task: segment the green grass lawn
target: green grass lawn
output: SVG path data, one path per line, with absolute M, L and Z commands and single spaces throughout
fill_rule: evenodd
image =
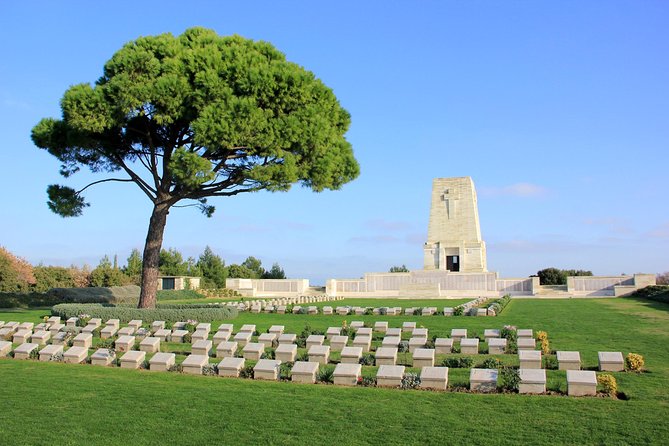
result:
M 401 321 L 412 320 L 439 336 L 449 334 L 451 328 L 464 328 L 481 335 L 484 328 L 499 328 L 507 324 L 547 331 L 554 350 L 580 350 L 584 368 L 597 366 L 597 351 L 637 352 L 645 356 L 647 374 L 615 373 L 620 390 L 630 398 L 626 401 L 603 398 L 577 398 L 562 396 L 524 396 L 513 394 L 480 395 L 454 392 L 405 391 L 375 388 L 342 388 L 329 385 L 303 385 L 141 371 L 6 359 L 0 360 L 0 401 L 5 409 L 0 413 L 0 444 L 204 444 L 377 444 L 396 445 L 415 444 L 546 444 L 667 444 L 669 425 L 669 305 L 633 299 L 584 299 L 550 300 L 525 299 L 512 301 L 500 316 L 493 318 L 426 316 L 346 316 L 254 314 L 244 313 L 232 322 L 237 330 L 244 323 L 255 323 L 261 333 L 272 325 L 285 325 L 287 332 L 300 332 L 306 323 L 320 330 L 343 322 L 388 320 L 391 327 L 401 326 Z M 47 310 L 0 312 L 0 320 L 32 321 L 38 323 Z M 468 371 L 451 369 L 449 383 L 467 383 Z M 564 381 L 564 373 L 551 370 L 549 387 Z M 174 351 L 187 348 L 169 343 L 162 347 Z

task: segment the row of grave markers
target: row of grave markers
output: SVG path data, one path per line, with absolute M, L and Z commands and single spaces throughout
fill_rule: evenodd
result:
M 258 336 L 258 343 L 249 342 L 256 328 L 254 324 L 244 324 L 232 342 L 228 341 L 233 332 L 234 324 L 221 324 L 216 334 L 221 340 L 216 349 L 216 356 L 223 359 L 218 365 L 219 376 L 238 376 L 247 359 L 258 361 L 254 369 L 256 379 L 277 379 L 281 362 L 294 362 L 297 353 L 296 334 L 284 333 L 284 327 L 279 325 L 272 326 L 269 331 Z M 297 361 L 291 372 L 294 381 L 314 382 L 319 365 L 327 364 L 330 350 L 341 348 L 341 362 L 336 366 L 334 376 L 335 384 L 352 385 L 360 381 L 362 366 L 358 363 L 363 351 L 368 351 L 373 328 L 363 326 L 362 321 L 353 321 L 350 326 L 356 330 L 356 338 L 362 346 L 345 346 L 341 339 L 341 327 L 330 327 L 326 335 L 310 335 L 307 341 L 309 361 Z M 73 346 L 65 351 L 63 343 L 55 343 L 38 350 L 38 346 L 46 344 L 52 331 L 63 328 L 59 317 L 53 317 L 43 324 L 8 322 L 0 321 L 0 337 L 12 332 L 16 341 L 23 341 L 14 351 L 15 359 L 28 359 L 33 351 L 38 351 L 40 360 L 47 361 L 61 353 L 65 363 L 83 363 L 88 357 L 88 350 L 92 347 L 93 329 L 101 326 L 102 321 L 92 319 L 73 340 Z M 136 338 L 130 334 L 122 334 L 115 342 L 116 351 L 124 354 L 118 359 L 121 368 L 139 368 L 146 358 L 146 353 L 155 353 L 149 361 L 149 370 L 168 371 L 176 364 L 176 354 L 159 352 L 161 338 L 154 335 L 166 330 L 164 321 L 156 321 L 151 324 L 151 331 L 141 328 L 142 321 L 133 320 L 125 328 L 132 334 L 144 329 L 138 351 L 132 350 Z M 402 328 L 389 328 L 386 321 L 375 322 L 374 330 L 386 333 L 382 346 L 376 350 L 377 385 L 395 387 L 400 385 L 405 366 L 396 365 L 397 347 L 383 347 L 399 341 L 402 331 L 410 331 L 413 339 L 427 342 L 428 329 L 416 328 L 415 322 L 404 322 Z M 445 390 L 447 386 L 448 367 L 434 367 L 435 353 L 450 353 L 450 348 L 435 343 L 435 349 L 413 348 L 413 367 L 421 368 L 421 387 Z M 580 352 L 557 352 L 559 368 L 567 371 L 568 395 L 587 395 L 596 393 L 596 376 L 594 371 L 580 371 Z M 541 351 L 529 349 L 518 351 L 520 363 L 521 393 L 545 393 L 545 370 L 541 369 Z M 212 324 L 200 323 L 195 329 L 205 337 L 193 341 L 191 353 L 180 366 L 185 373 L 202 374 L 203 367 L 208 364 L 213 344 L 208 338 Z M 496 388 L 497 370 L 472 368 L 470 372 L 470 385 L 472 390 L 485 391 Z M 600 371 L 621 371 L 625 369 L 621 352 L 599 352 Z M 93 365 L 110 365 L 116 355 L 108 349 L 100 348 L 90 356 Z M 446 345 L 460 342 L 461 346 L 468 341 L 466 329 L 452 329 L 450 338 L 436 338 L 449 341 Z M 102 331 L 113 336 L 115 330 L 104 330 L 110 327 L 120 332 L 118 319 L 108 320 Z M 486 329 L 483 335 L 489 344 L 498 339 L 499 329 Z M 273 346 L 278 343 L 275 353 L 277 360 L 262 359 L 265 348 Z M 0 341 L 0 356 L 6 356 L 11 350 L 12 342 Z M 534 345 L 532 330 L 517 330 L 519 339 L 530 339 Z M 172 333 L 185 332 L 183 322 L 174 324 Z M 239 343 L 242 347 L 243 358 L 235 357 Z M 27 342 L 26 331 L 31 333 L 31 342 Z M 76 325 L 76 321 L 68 320 L 68 325 Z M 323 345 L 327 335 L 330 345 Z

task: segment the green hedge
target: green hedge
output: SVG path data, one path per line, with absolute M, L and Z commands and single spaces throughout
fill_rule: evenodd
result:
M 49 307 L 63 302 L 63 300 L 58 297 L 53 296 L 42 293 L 0 293 L 0 308 L 19 308 L 42 307 Z
M 157 300 L 160 301 L 166 300 L 197 299 L 202 299 L 206 296 L 194 290 L 158 290 L 157 293 Z
M 669 303 L 669 285 L 651 285 L 638 290 L 629 296 L 647 299 L 656 301 L 664 303 Z
M 15 308 L 48 307 L 58 304 L 65 303 L 98 303 L 129 304 L 136 305 L 139 299 L 140 287 L 133 285 L 127 286 L 117 286 L 106 288 L 97 287 L 79 288 L 54 288 L 45 293 L 0 293 L 0 308 Z
M 59 304 L 52 307 L 52 315 L 59 316 L 63 319 L 77 317 L 82 314 L 86 314 L 94 318 L 100 318 L 104 320 L 117 319 L 124 323 L 134 319 L 148 321 L 163 320 L 169 322 L 185 321 L 190 319 L 202 322 L 208 322 L 235 318 L 238 314 L 237 310 L 226 306 L 200 305 L 159 305 L 154 309 L 140 309 L 128 306 L 105 304 Z

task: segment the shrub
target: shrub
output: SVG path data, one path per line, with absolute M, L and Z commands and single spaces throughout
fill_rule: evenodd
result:
M 360 385 L 364 387 L 375 387 L 377 384 L 377 379 L 374 377 L 365 376 L 361 376 L 358 380 L 358 385 Z
M 459 316 L 463 315 L 464 309 L 462 306 L 455 306 L 453 310 L 453 315 L 455 316 Z
M 188 332 L 183 337 L 183 343 L 187 343 L 188 344 L 192 343 L 192 333 Z
M 181 364 L 176 364 L 172 366 L 167 370 L 170 372 L 182 373 L 183 372 L 183 368 Z
M 407 373 L 403 375 L 401 382 L 400 388 L 404 390 L 417 388 L 421 381 L 419 375 L 414 373 Z
M 106 339 L 101 339 L 97 345 L 97 349 L 98 348 L 114 349 L 114 341 L 111 337 Z
M 240 378 L 245 378 L 252 379 L 254 375 L 253 368 L 252 366 L 248 365 L 249 366 L 244 366 L 240 371 Z
M 272 348 L 268 348 L 262 353 L 261 358 L 262 359 L 275 359 L 275 350 Z
M 402 353 L 410 351 L 409 350 L 409 342 L 406 340 L 401 340 L 398 346 L 398 352 Z
M 281 363 L 279 369 L 279 379 L 282 380 L 290 380 L 291 378 L 291 373 L 294 363 L 290 362 L 284 362 L 286 363 Z
M 638 290 L 629 296 L 634 297 L 647 299 L 665 303 L 669 303 L 669 286 L 665 285 L 651 285 Z
M 171 322 L 193 319 L 203 322 L 208 322 L 235 318 L 238 313 L 236 309 L 225 306 L 193 305 L 160 305 L 154 309 L 139 309 L 134 307 L 103 304 L 60 304 L 52 307 L 51 313 L 64 319 L 85 314 L 105 320 L 117 318 L 124 324 L 134 319 L 150 321 L 157 320 L 163 320 Z
M 379 310 L 379 315 L 383 315 L 381 316 L 387 315 L 387 312 L 388 308 L 386 307 L 381 307 Z
M 334 383 L 334 377 L 333 377 L 335 366 L 327 365 L 320 368 L 317 373 L 317 381 L 324 383 Z
M 309 360 L 309 356 L 307 351 L 303 351 L 296 356 L 296 360 L 299 361 L 304 361 L 308 362 Z
M 373 366 L 375 362 L 375 357 L 373 354 L 369 353 L 364 353 L 359 360 L 359 363 L 364 366 Z
M 508 391 L 518 391 L 519 386 L 520 382 L 520 377 L 519 372 L 517 369 L 509 367 L 504 367 L 500 370 L 499 377 L 500 389 Z
M 610 374 L 601 374 L 597 376 L 597 381 L 603 393 L 608 395 L 613 396 L 617 395 L 617 384 L 616 380 L 614 376 Z
M 495 358 L 490 357 L 484 360 L 481 365 L 482 368 L 491 369 L 496 369 L 498 368 L 502 365 L 501 361 Z
M 463 357 L 453 357 L 447 358 L 442 361 L 442 366 L 453 368 L 472 368 L 474 360 L 470 357 L 465 356 Z
M 31 359 L 39 359 L 39 352 L 37 348 L 36 348 L 30 352 L 29 357 Z
M 50 357 L 50 361 L 57 362 L 63 362 L 64 358 L 64 356 L 63 352 L 58 352 Z
M 559 364 L 556 357 L 553 355 L 544 355 L 543 358 L 544 368 L 550 370 L 556 370 L 559 368 Z
M 157 301 L 174 300 L 200 299 L 206 298 L 206 296 L 194 290 L 158 290 L 157 293 Z
M 187 321 L 187 322 L 184 327 L 184 330 L 188 331 L 189 333 L 193 333 L 196 329 L 197 321 Z
M 543 354 L 546 355 L 550 354 L 550 345 L 548 340 L 548 336 L 547 332 L 543 331 L 539 331 L 537 334 L 537 338 L 540 342 L 540 347 Z
M 625 362 L 627 370 L 637 372 L 641 372 L 644 366 L 645 362 L 643 356 L 638 354 L 632 353 L 628 353 L 625 359 Z
M 218 375 L 218 366 L 215 364 L 205 364 L 202 369 L 203 375 L 208 376 L 214 376 Z
M 415 308 L 413 312 L 413 315 L 418 316 L 420 316 L 422 313 L 422 309 L 420 306 L 419 308 Z

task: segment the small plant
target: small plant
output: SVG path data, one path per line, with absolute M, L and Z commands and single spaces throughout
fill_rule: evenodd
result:
M 191 343 L 192 341 L 192 334 L 189 332 L 183 336 L 183 343 Z
M 36 348 L 32 350 L 29 355 L 29 359 L 39 359 L 39 353 L 37 349 Z
M 297 361 L 304 361 L 308 362 L 309 360 L 309 358 L 308 351 L 304 351 L 300 353 L 299 352 L 296 358 Z
M 57 362 L 63 362 L 64 358 L 63 352 L 58 352 L 50 357 L 50 361 Z
M 282 380 L 287 381 L 291 379 L 291 373 L 294 363 L 290 362 L 284 362 L 286 363 L 281 363 L 279 369 L 279 379 Z
M 239 373 L 240 378 L 243 378 L 252 379 L 254 375 L 253 367 L 249 365 L 244 367 L 240 370 L 240 375 Z
M 364 366 L 373 366 L 375 363 L 375 357 L 373 354 L 369 353 L 364 353 L 359 360 L 359 363 Z
M 518 370 L 514 368 L 508 367 L 504 367 L 500 370 L 499 377 L 500 389 L 508 391 L 517 392 L 519 387 L 520 381 L 520 375 Z
M 409 350 L 409 342 L 405 340 L 402 340 L 398 345 L 398 352 L 403 353 L 408 352 Z
M 550 370 L 558 370 L 559 366 L 557 359 L 554 355 L 545 355 L 544 357 L 543 355 L 544 368 Z
M 189 332 L 189 333 L 193 333 L 196 329 L 197 321 L 193 321 L 189 320 L 190 321 L 187 321 L 183 329 Z
M 386 307 L 381 307 L 379 310 L 379 315 L 383 315 L 381 316 L 387 315 L 387 312 L 388 308 Z
M 261 358 L 262 359 L 275 359 L 275 350 L 272 348 L 268 348 L 262 353 Z
M 541 339 L 540 346 L 541 350 L 544 355 L 549 355 L 551 352 L 549 343 L 548 339 L 543 339 L 542 341 Z
M 456 316 L 462 316 L 464 312 L 464 308 L 461 306 L 456 306 L 453 310 L 453 315 Z
M 642 372 L 645 362 L 643 356 L 638 354 L 632 353 L 628 353 L 625 359 L 625 362 L 627 370 L 635 372 Z
M 182 365 L 180 364 L 174 364 L 176 365 L 172 365 L 168 370 L 170 372 L 182 373 L 183 371 Z
M 499 359 L 490 357 L 484 360 L 481 365 L 482 368 L 491 369 L 496 369 L 501 367 L 502 365 L 501 361 Z
M 96 327 L 92 332 L 93 337 L 98 337 L 99 339 L 101 332 L 101 327 Z
M 108 338 L 100 341 L 97 346 L 99 348 L 113 349 L 114 347 L 114 341 L 112 338 Z
M 413 315 L 418 316 L 420 316 L 422 313 L 422 308 L 415 308 L 413 311 Z
M 407 373 L 403 375 L 400 385 L 400 388 L 404 390 L 417 388 L 421 381 L 419 375 L 414 373 Z
M 359 377 L 357 382 L 359 386 L 368 387 L 374 387 L 377 385 L 377 381 L 375 377 L 364 376 L 360 376 L 362 377 Z
M 150 363 L 148 359 L 144 359 L 141 364 L 141 368 L 147 370 L 151 369 L 150 368 Z
M 451 368 L 471 368 L 473 365 L 473 358 L 464 356 L 466 357 L 453 357 L 447 358 L 442 361 L 442 365 Z
M 320 368 L 317 373 L 317 382 L 328 383 L 334 383 L 334 366 L 327 365 Z
M 612 396 L 617 396 L 617 384 L 616 380 L 614 376 L 610 374 L 601 374 L 597 376 L 598 385 L 601 387 L 601 391 L 605 394 Z
M 373 315 L 373 309 L 371 308 L 366 308 L 364 312 L 364 315 Z
M 203 375 L 208 376 L 214 376 L 218 375 L 218 366 L 215 364 L 205 364 L 202 369 Z

